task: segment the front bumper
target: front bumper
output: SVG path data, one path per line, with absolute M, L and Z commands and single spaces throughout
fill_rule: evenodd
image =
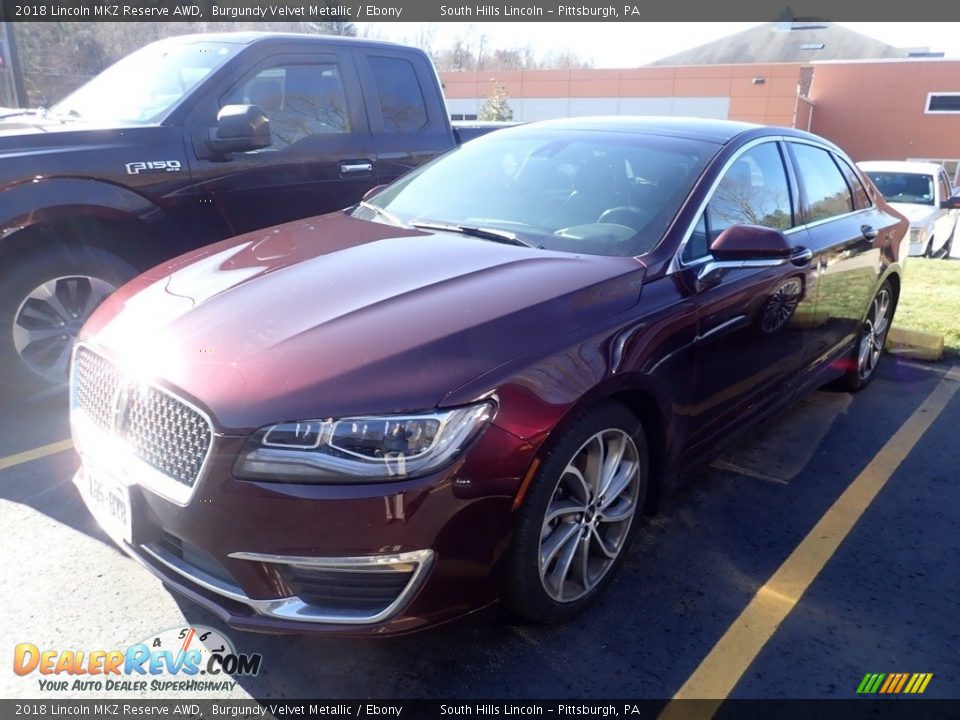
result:
M 458 463 L 442 472 L 419 479 L 371 485 L 316 485 L 242 481 L 230 474 L 244 438 L 216 436 L 209 463 L 186 505 L 177 504 L 140 483 L 136 462 L 112 471 L 128 489 L 132 528 L 129 538 L 113 537 L 123 549 L 174 590 L 209 609 L 236 628 L 252 631 L 376 635 L 405 633 L 444 622 L 494 603 L 498 597 L 500 565 L 513 525 L 512 501 L 534 453 L 532 445 L 491 424 Z M 74 481 L 83 489 L 89 467 L 102 468 L 105 458 L 88 458 L 80 441 L 81 467 Z

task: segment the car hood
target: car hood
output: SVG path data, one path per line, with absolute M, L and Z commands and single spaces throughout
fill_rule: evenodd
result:
M 126 123 L 108 122 L 98 120 L 49 115 L 41 111 L 0 110 L 0 137 L 16 136 L 36 134 L 67 133 L 89 131 L 119 130 L 144 126 Z
M 905 216 L 911 225 L 922 226 L 932 220 L 936 214 L 936 210 L 933 206 L 907 203 L 895 203 L 888 203 L 893 208 Z
M 523 248 L 454 234 L 404 229 L 335 213 L 234 238 L 183 256 L 132 281 L 101 306 L 84 329 L 84 337 L 140 377 L 176 387 L 212 411 L 221 432 L 240 433 L 273 421 L 429 409 L 455 388 L 522 354 L 632 307 L 638 301 L 645 267 L 635 259 L 575 255 Z

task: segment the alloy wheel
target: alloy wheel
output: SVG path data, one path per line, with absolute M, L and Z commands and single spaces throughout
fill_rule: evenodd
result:
M 51 382 L 60 383 L 65 381 L 72 347 L 82 326 L 96 308 L 116 287 L 103 279 L 82 275 L 57 277 L 35 288 L 25 297 L 14 316 L 13 327 L 13 339 L 15 348 L 24 364 L 33 372 Z
M 880 359 L 890 323 L 891 299 L 889 290 L 884 286 L 874 299 L 863 328 L 858 353 L 858 371 L 861 379 L 866 380 L 872 375 Z
M 605 577 L 625 544 L 637 507 L 641 483 L 639 455 L 634 439 L 623 430 L 612 428 L 598 432 L 585 442 L 573 456 L 562 472 L 547 508 L 541 529 L 539 551 L 539 573 L 543 588 L 552 599 L 559 602 L 573 602 L 590 592 Z

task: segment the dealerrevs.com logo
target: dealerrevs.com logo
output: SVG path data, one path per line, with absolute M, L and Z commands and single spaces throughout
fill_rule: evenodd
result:
M 260 653 L 237 653 L 231 641 L 218 631 L 208 627 L 196 626 L 167 629 L 123 649 L 60 650 L 39 648 L 36 644 L 27 642 L 16 645 L 14 653 L 14 672 L 20 676 L 40 675 L 37 679 L 39 690 L 46 692 L 78 691 L 137 692 L 155 691 L 168 692 L 186 691 L 209 692 L 233 690 L 237 683 L 230 676 L 254 676 L 259 673 L 262 661 Z

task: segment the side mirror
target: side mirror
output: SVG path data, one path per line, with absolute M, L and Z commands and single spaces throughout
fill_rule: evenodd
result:
M 762 226 L 742 224 L 728 227 L 710 244 L 710 251 L 716 260 L 721 261 L 784 260 L 790 257 L 795 250 L 786 236 L 779 230 Z
M 387 187 L 387 184 L 379 184 L 366 191 L 362 197 L 362 201 L 367 201 L 376 195 L 380 192 Z
M 717 284 L 728 271 L 740 268 L 755 268 L 776 267 L 790 262 L 798 267 L 804 267 L 812 260 L 813 254 L 810 249 L 792 246 L 788 238 L 780 231 L 769 227 L 742 224 L 728 227 L 709 245 L 713 259 L 701 265 L 696 277 L 696 288 L 699 293 Z
M 212 136 L 207 142 L 210 149 L 217 153 L 245 152 L 269 147 L 272 143 L 269 121 L 264 112 L 257 105 L 226 105 L 218 112 L 216 128 L 210 132 Z
M 950 210 L 955 210 L 960 209 L 960 195 L 955 195 L 945 199 L 941 203 L 941 209 Z

